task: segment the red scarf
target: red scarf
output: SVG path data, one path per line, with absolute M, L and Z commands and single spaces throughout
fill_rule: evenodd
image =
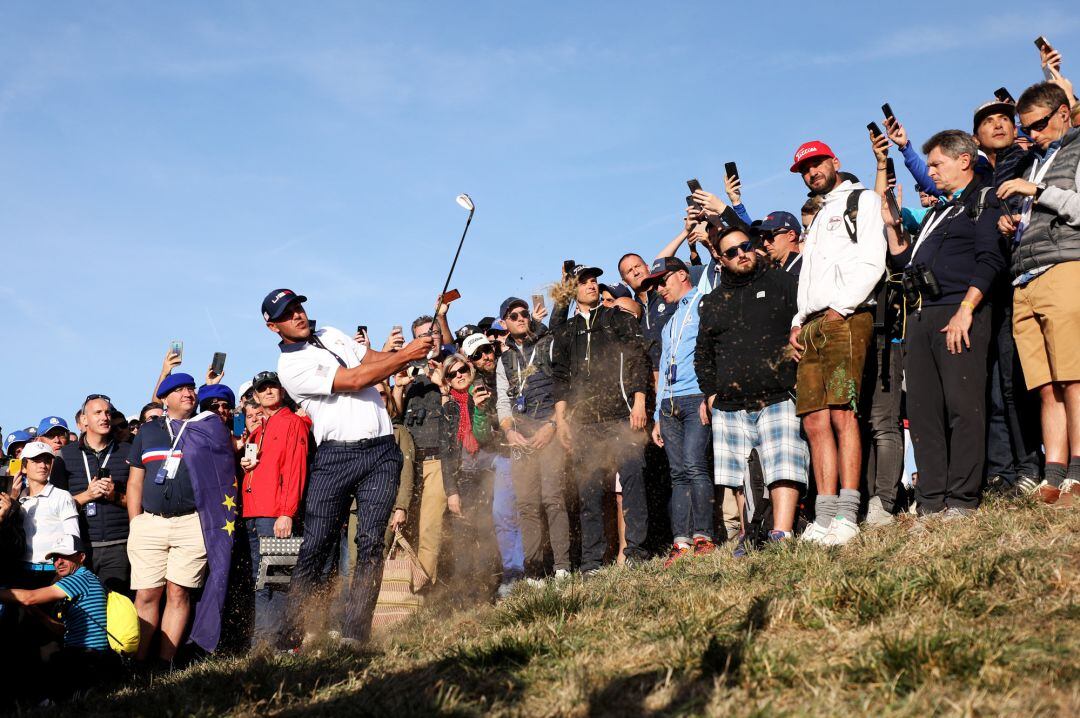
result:
M 469 406 L 469 394 L 466 392 L 461 392 L 451 388 L 450 394 L 452 399 L 458 404 L 460 418 L 457 437 L 464 449 L 470 454 L 475 454 L 479 449 L 479 444 L 472 432 L 471 412 Z

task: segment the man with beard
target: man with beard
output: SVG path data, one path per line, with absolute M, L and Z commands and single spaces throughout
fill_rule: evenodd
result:
M 813 140 L 798 147 L 790 170 L 801 175 L 810 192 L 824 196 L 824 203 L 807 232 L 798 291 L 798 310 L 791 322 L 789 340 L 798 363 L 796 410 L 809 440 L 818 492 L 815 505 L 815 521 L 802 535 L 803 540 L 833 545 L 845 544 L 860 533 L 856 522 L 860 504 L 861 438 L 855 410 L 858 405 L 865 359 L 871 341 L 874 319 L 871 307 L 874 290 L 885 271 L 886 238 L 879 197 L 855 181 L 840 178 L 840 162 L 827 144 Z
M 711 412 L 716 483 L 734 489 L 743 488 L 749 476 L 748 456 L 756 449 L 773 510 L 773 524 L 767 540 L 778 542 L 791 539 L 799 494 L 807 485 L 809 451 L 800 434 L 800 423 L 792 397 L 796 367 L 787 355 L 790 315 L 797 310 L 797 280 L 788 272 L 769 270 L 764 260 L 759 260 L 748 234 L 732 227 L 719 236 L 717 251 L 721 266 L 720 285 L 702 301 L 694 358 L 697 379 Z M 737 492 L 741 521 L 745 520 L 746 491 Z M 745 523 L 735 556 L 746 555 Z
M 505 436 L 499 436 L 479 451 L 490 455 L 494 474 L 492 493 L 492 508 L 495 534 L 502 562 L 502 576 L 498 592 L 500 597 L 508 596 L 513 583 L 524 576 L 524 552 L 516 502 L 516 497 L 512 481 L 511 455 Z M 462 353 L 473 367 L 477 377 L 474 385 L 483 384 L 491 394 L 496 396 L 497 379 L 496 372 L 498 360 L 495 347 L 484 334 L 478 332 L 468 335 L 461 343 Z M 528 309 L 522 300 L 512 298 L 503 303 L 514 301 L 514 307 Z

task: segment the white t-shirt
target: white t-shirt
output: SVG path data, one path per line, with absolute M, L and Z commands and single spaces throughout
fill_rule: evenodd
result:
M 335 374 L 341 366 L 333 354 L 341 358 L 348 368 L 359 366 L 368 349 L 333 327 L 323 327 L 314 333 L 328 350 L 309 343 L 281 344 L 277 372 L 283 387 L 312 419 L 314 436 L 317 445 L 325 440 L 354 441 L 392 435 L 392 426 L 382 398 L 373 386 L 354 392 L 333 393 L 332 388 Z
M 23 560 L 34 563 L 47 563 L 46 555 L 56 544 L 58 538 L 65 535 L 80 537 L 77 506 L 71 494 L 47 482 L 42 492 L 32 497 L 25 493 L 19 500 L 23 515 L 23 525 L 26 541 L 26 547 Z

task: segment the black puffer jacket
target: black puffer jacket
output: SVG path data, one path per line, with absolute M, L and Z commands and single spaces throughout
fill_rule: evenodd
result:
M 720 285 L 704 299 L 700 309 L 700 324 L 696 347 L 694 364 L 700 388 L 707 397 L 716 394 L 714 408 L 727 411 L 759 409 L 790 397 L 795 384 L 796 365 L 786 354 L 792 317 L 797 313 L 797 280 L 781 269 L 770 269 L 759 259 L 757 268 L 751 275 L 735 276 L 725 270 L 720 274 Z
M 628 419 L 635 392 L 647 393 L 650 381 L 650 364 L 637 320 L 631 315 L 621 310 L 598 306 L 585 315 L 577 314 L 553 330 L 554 338 L 551 363 L 555 401 L 567 401 L 569 413 L 577 423 L 587 424 Z

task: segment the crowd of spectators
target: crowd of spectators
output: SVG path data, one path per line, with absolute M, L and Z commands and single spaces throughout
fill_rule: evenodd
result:
M 916 150 L 901 121 L 885 106 L 884 130 L 867 125 L 877 175 L 865 184 L 846 172 L 826 141 L 810 140 L 795 149 L 790 168 L 808 187 L 806 203 L 751 218 L 736 167 L 728 164 L 722 198 L 691 180 L 682 230 L 649 261 L 632 251 L 617 259 L 618 283 L 599 267 L 566 260 L 547 296 L 507 297 L 496 313 L 451 331 L 445 298 L 409 325 L 410 339 L 398 325 L 378 350 L 363 327 L 350 334 L 309 320 L 305 295 L 276 288 L 262 302 L 261 319 L 278 342 L 277 364 L 231 390 L 215 364 L 200 383 L 180 370 L 180 351 L 168 353 L 149 402 L 129 421 L 105 394 L 91 393 L 75 407 L 73 426 L 59 415 L 5 435 L 0 508 L 0 633 L 9 659 L 28 667 L 45 657 L 90 669 L 107 661 L 105 598 L 112 591 L 132 598 L 141 626 L 136 669 L 169 670 L 181 656 L 260 644 L 286 651 L 302 650 L 316 616 L 343 644 L 359 646 L 369 640 L 385 555 L 399 533 L 413 542 L 431 594 L 462 605 L 503 599 L 521 586 L 588 576 L 613 563 L 628 569 L 656 557 L 668 567 L 725 549 L 740 558 L 768 543 L 840 546 L 907 513 L 909 522 L 966 520 L 989 492 L 1070 511 L 1080 500 L 1080 300 L 1071 291 L 1080 281 L 1080 112 L 1057 51 L 1045 44 L 1039 52 L 1046 77 L 1013 100 L 1004 88 L 975 110 L 970 129 L 942 129 Z M 263 538 L 303 537 L 289 585 L 256 586 Z M 895 147 L 913 179 L 919 206 L 906 207 L 890 154 Z M 316 597 L 344 597 L 316 612 Z M 908 435 L 915 464 L 904 461 Z

